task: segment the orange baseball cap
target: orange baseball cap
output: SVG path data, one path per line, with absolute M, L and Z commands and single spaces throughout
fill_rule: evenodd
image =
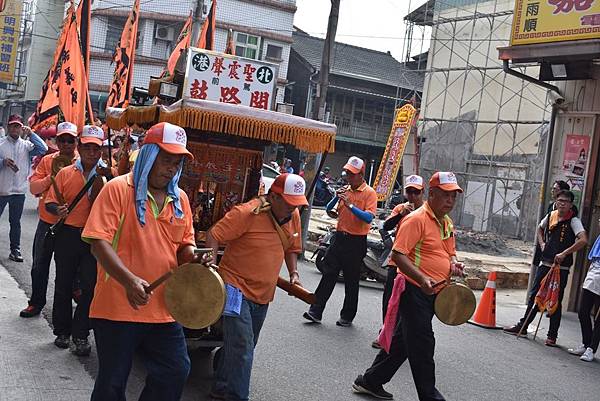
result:
M 167 153 L 179 155 L 184 155 L 194 160 L 194 155 L 186 149 L 187 137 L 185 130 L 183 128 L 176 125 L 164 122 L 161 122 L 151 127 L 146 133 L 144 144 L 156 144 Z
M 343 169 L 349 171 L 354 174 L 364 173 L 365 169 L 365 164 L 363 160 L 355 156 L 352 156 L 344 166 Z
M 57 134 L 55 135 L 59 136 L 63 134 L 68 134 L 72 136 L 77 137 L 78 135 L 78 129 L 76 125 L 70 122 L 63 122 L 58 124 L 57 129 Z
M 406 177 L 405 182 L 404 189 L 411 188 L 411 187 L 419 190 L 423 190 L 423 179 L 421 176 L 417 175 L 408 175 L 410 176 Z
M 456 175 L 452 172 L 435 172 L 429 182 L 429 188 L 439 188 L 445 191 L 457 191 L 463 193 L 462 188 L 458 185 Z
M 104 134 L 103 130 L 99 127 L 94 125 L 84 125 L 80 138 L 80 142 L 83 144 L 92 143 L 101 147 L 104 139 Z
M 307 206 L 308 202 L 305 196 L 306 185 L 304 179 L 298 175 L 294 174 L 284 173 L 276 177 L 270 188 L 269 192 L 280 194 L 286 203 L 293 206 Z

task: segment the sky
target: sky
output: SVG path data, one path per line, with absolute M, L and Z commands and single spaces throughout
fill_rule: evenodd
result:
M 403 56 L 406 52 L 404 43 L 405 31 L 404 16 L 424 4 L 426 0 L 341 0 L 336 41 L 381 51 L 389 51 L 397 60 L 402 61 Z M 308 33 L 314 36 L 325 37 L 330 7 L 330 0 L 296 0 L 297 9 L 294 20 L 294 25 Z M 429 46 L 429 29 L 425 34 L 425 40 L 422 40 L 423 32 L 420 27 L 415 27 L 413 37 L 411 54 L 415 55 L 427 50 Z

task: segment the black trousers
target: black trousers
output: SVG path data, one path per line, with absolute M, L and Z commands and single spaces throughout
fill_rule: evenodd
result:
M 419 398 L 420 401 L 439 400 L 446 400 L 435 387 L 435 366 L 434 357 L 435 339 L 431 321 L 434 315 L 434 307 L 435 295 L 427 295 L 419 288 L 407 282 L 405 290 L 402 295 L 398 315 L 398 321 L 393 336 L 389 354 L 381 349 L 371 366 L 366 371 L 363 376 L 367 383 L 374 386 L 382 385 L 389 382 L 403 363 L 408 359 Z
M 47 288 L 49 276 L 49 271 L 53 253 L 53 248 L 45 246 L 45 237 L 47 232 L 51 225 L 39 219 L 34 238 L 32 254 L 33 260 L 31 271 L 32 287 L 32 293 L 29 304 L 41 309 L 45 306 L 46 302 Z
M 597 352 L 600 341 L 600 314 L 595 321 L 592 328 L 592 319 L 590 315 L 595 303 L 600 303 L 600 296 L 584 288 L 583 290 L 578 315 L 581 327 L 582 335 L 582 342 L 585 347 L 592 348 L 595 354 Z
M 524 333 L 527 328 L 534 320 L 538 312 L 538 308 L 535 304 L 535 297 L 540 288 L 542 281 L 549 272 L 551 268 L 543 265 L 540 265 L 537 270 L 533 285 L 529 295 L 528 305 L 525 314 L 518 324 L 520 327 L 524 327 Z M 569 271 L 560 269 L 560 276 L 559 301 L 556 311 L 550 317 L 550 324 L 547 337 L 554 339 L 557 338 L 562 315 L 562 300 L 564 295 L 564 291 L 568 280 Z M 529 319 L 525 319 L 529 315 Z M 529 314 L 532 311 L 530 315 Z
M 56 267 L 56 276 L 52 318 L 55 335 L 70 335 L 74 338 L 84 339 L 88 337 L 90 328 L 89 317 L 89 310 L 96 282 L 96 261 L 90 250 L 90 245 L 81 240 L 81 229 L 69 226 L 63 226 L 56 236 L 54 256 Z M 73 283 L 77 276 L 80 280 L 81 296 L 74 313 L 72 311 L 72 297 Z
M 319 284 L 315 292 L 317 303 L 311 306 L 310 311 L 320 318 L 334 289 L 340 270 L 344 274 L 345 295 L 343 307 L 340 313 L 341 318 L 348 321 L 352 321 L 356 315 L 358 306 L 359 286 L 359 281 L 364 259 L 367 249 L 366 236 L 360 236 L 352 235 L 342 232 L 336 232 L 332 243 L 326 252 L 323 262 L 323 274 Z
M 394 282 L 397 275 L 397 266 L 387 266 L 388 270 L 385 285 L 384 283 L 384 288 L 382 300 L 382 321 L 384 321 L 387 312 L 388 304 L 392 294 L 393 290 Z

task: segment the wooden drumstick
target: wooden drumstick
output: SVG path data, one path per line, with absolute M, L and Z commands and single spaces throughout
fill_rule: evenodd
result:
M 154 281 L 147 287 L 145 287 L 145 291 L 148 295 L 159 286 L 171 277 L 180 266 L 171 269 Z M 209 253 L 214 250 L 211 248 L 194 248 L 194 254 L 200 254 Z M 210 263 L 211 264 L 205 264 L 205 266 L 210 267 L 218 271 L 218 266 L 214 264 Z
M 52 186 L 54 191 L 55 191 L 58 202 L 62 205 L 66 204 L 66 202 L 59 189 L 55 180 L 54 176 L 51 175 L 50 177 Z

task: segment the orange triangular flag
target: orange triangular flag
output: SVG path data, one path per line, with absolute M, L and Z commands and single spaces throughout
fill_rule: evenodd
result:
M 192 18 L 192 14 L 190 11 L 190 14 L 186 21 L 178 38 L 177 43 L 168 60 L 167 67 L 162 73 L 162 77 L 170 76 L 174 74 L 175 67 L 179 58 L 189 47 L 191 42 Z
M 215 44 L 216 17 L 217 0 L 213 0 L 212 3 L 211 8 L 207 17 L 202 26 L 201 31 L 196 47 L 209 50 L 214 50 Z

